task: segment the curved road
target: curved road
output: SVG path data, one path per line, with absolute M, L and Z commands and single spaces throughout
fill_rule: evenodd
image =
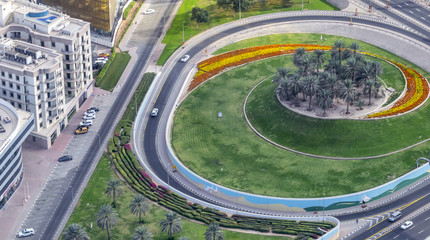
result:
M 164 138 L 165 138 L 167 119 L 164 112 L 171 113 L 177 95 L 179 91 L 178 87 L 174 87 L 178 80 L 182 80 L 179 76 L 184 74 L 184 70 L 187 65 L 178 61 L 172 68 L 165 79 L 159 79 L 165 81 L 163 86 L 156 99 L 154 106 L 159 109 L 159 117 L 155 118 L 149 118 L 147 122 L 136 123 L 144 126 L 140 128 L 145 130 L 143 134 L 144 140 L 144 146 L 135 146 L 136 150 L 143 149 L 148 163 L 153 172 L 164 182 L 169 182 L 166 171 L 158 156 L 169 158 L 167 151 L 167 143 Z M 206 36 L 193 46 L 190 47 L 182 53 L 193 56 L 203 50 L 209 45 L 229 35 L 255 27 L 283 22 L 300 21 L 326 21 L 349 22 L 351 16 L 336 16 L 318 15 L 317 14 L 310 16 L 288 16 L 271 19 L 264 19 L 233 27 L 209 36 Z M 428 38 L 422 36 L 394 26 L 381 22 L 358 18 L 354 18 L 352 22 L 393 31 L 417 40 L 429 46 L 430 42 Z M 182 193 L 188 196 L 201 199 L 202 198 L 189 190 L 181 191 Z M 170 181 L 170 186 L 179 190 L 184 188 L 180 184 L 175 181 Z M 357 218 L 362 216 L 361 212 L 359 215 L 354 214 L 349 217 L 351 219 Z M 230 207 L 234 209 L 235 203 L 231 203 Z M 212 199 L 206 199 L 211 203 Z M 372 211 L 378 211 L 378 208 Z

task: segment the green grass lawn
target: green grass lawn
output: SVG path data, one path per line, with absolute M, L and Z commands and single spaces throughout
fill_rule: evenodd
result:
M 96 86 L 102 88 L 102 89 L 110 91 L 114 89 L 122 74 L 131 58 L 131 56 L 127 53 L 129 52 L 122 52 L 120 53 L 116 53 L 116 55 L 114 59 L 103 78 L 96 82 Z
M 277 57 L 248 64 L 226 72 L 215 77 L 198 88 L 180 105 L 175 118 L 172 143 L 178 156 L 184 164 L 201 176 L 224 186 L 257 194 L 284 197 L 321 197 L 323 192 L 331 196 L 356 192 L 380 185 L 413 169 L 417 158 L 428 155 L 429 143 L 423 144 L 410 150 L 387 157 L 369 160 L 354 160 L 344 161 L 310 158 L 277 148 L 256 136 L 245 123 L 242 108 L 245 97 L 253 86 L 266 77 L 275 72 L 278 67 L 291 64 L 287 57 Z M 278 115 L 276 107 L 263 110 L 267 117 L 264 132 L 284 132 L 289 144 L 310 152 L 345 156 L 364 155 L 371 155 L 397 149 L 430 137 L 430 123 L 426 120 L 430 114 L 430 109 L 427 104 L 416 111 L 399 118 L 371 121 L 319 121 L 283 110 L 284 115 Z M 273 90 L 260 88 L 268 91 L 260 94 L 269 94 L 268 102 L 273 101 Z M 389 56 L 387 52 L 380 50 L 376 54 Z M 217 112 L 223 112 L 223 118 L 217 119 Z M 408 63 L 395 57 L 399 62 Z M 343 139 L 335 135 L 341 134 Z M 292 121 L 288 124 L 280 124 Z
M 103 240 L 107 239 L 106 230 L 102 230 L 97 227 L 96 220 L 96 214 L 100 206 L 107 203 L 111 203 L 104 193 L 107 181 L 113 178 L 118 178 L 111 166 L 109 159 L 106 155 L 103 155 L 69 220 L 66 227 L 72 223 L 78 223 L 85 227 L 86 230 L 92 240 Z M 117 201 L 117 207 L 116 209 L 119 214 L 120 219 L 117 226 L 111 232 L 111 239 L 130 239 L 135 229 L 138 225 L 137 223 L 138 217 L 130 213 L 128 206 L 135 193 L 127 186 L 123 186 L 123 195 Z M 163 240 L 168 238 L 167 233 L 160 233 L 159 223 L 164 217 L 166 210 L 158 206 L 151 203 L 150 211 L 143 217 L 144 225 L 148 227 L 150 231 L 154 236 L 154 240 Z M 208 226 L 201 224 L 183 219 L 183 231 L 176 236 L 187 236 L 191 239 L 204 239 L 204 233 Z M 240 240 L 244 239 L 255 240 L 288 239 L 292 238 L 276 236 L 268 236 L 242 233 L 224 230 L 226 239 L 235 239 Z M 93 229 L 90 228 L 91 222 L 93 223 Z
M 185 0 L 179 9 L 163 41 L 166 45 L 163 52 L 158 60 L 157 65 L 163 65 L 175 50 L 181 46 L 183 33 L 182 30 L 182 25 L 184 21 L 184 31 L 185 41 L 201 32 L 213 27 L 232 21 L 239 19 L 239 13 L 234 14 L 233 10 L 226 10 L 218 7 L 215 0 Z M 282 0 L 269 0 L 265 6 L 261 6 L 258 2 L 247 12 L 242 12 L 242 18 L 258 15 L 276 12 L 286 11 L 301 10 L 302 8 L 302 0 L 293 0 L 293 5 L 287 8 L 281 6 Z M 191 20 L 191 12 L 193 7 L 205 8 L 209 13 L 211 20 L 209 23 L 199 23 L 198 28 L 196 22 Z M 304 3 L 304 9 L 311 10 L 319 9 L 326 10 L 338 10 L 325 0 L 313 0 L 309 3 L 305 0 Z

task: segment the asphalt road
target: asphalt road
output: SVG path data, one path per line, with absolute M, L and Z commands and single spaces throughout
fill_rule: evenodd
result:
M 390 2 L 390 6 L 395 9 L 413 18 L 418 21 L 419 21 L 428 26 L 430 26 L 430 12 L 429 10 L 414 2 L 409 0 L 391 0 Z
M 186 65 L 178 61 L 173 67 L 171 71 L 166 78 L 163 86 L 153 106 L 159 109 L 158 117 L 148 119 L 144 134 L 144 149 L 147 160 L 151 168 L 158 177 L 165 182 L 167 182 L 167 175 L 166 171 L 158 158 L 160 156 L 168 156 L 167 150 L 167 142 L 159 140 L 165 136 L 166 124 L 166 120 L 160 126 L 160 120 L 165 111 L 170 112 L 173 107 L 174 97 L 179 92 L 178 88 L 174 89 L 178 76 L 182 75 Z M 205 47 L 218 40 L 234 33 L 255 27 L 267 25 L 275 23 L 293 21 L 319 20 L 330 21 L 349 22 L 351 17 L 345 16 L 294 16 L 272 19 L 265 19 L 257 22 L 253 22 L 231 28 L 201 40 L 197 45 L 189 49 L 185 54 L 192 56 L 205 49 Z M 353 22 L 391 30 L 400 34 L 406 35 L 430 46 L 429 39 L 410 32 L 404 29 L 395 27 L 381 22 L 376 22 L 364 19 L 353 19 Z M 364 217 L 362 213 L 355 215 L 349 215 L 351 219 Z M 182 191 L 186 195 L 199 198 L 193 193 L 189 191 Z M 170 181 L 170 186 L 181 188 L 178 183 Z M 231 203 L 231 207 L 237 204 Z M 156 144 L 157 140 L 160 145 Z M 174 93 L 171 91 L 177 91 Z M 211 202 L 211 200 L 206 201 Z M 374 211 L 379 211 L 375 209 Z
M 139 52 L 139 58 L 136 63 L 126 81 L 122 87 L 119 94 L 113 103 L 112 106 L 99 131 L 100 137 L 102 139 L 110 138 L 112 133 L 111 131 L 114 126 L 115 120 L 119 112 L 126 107 L 127 99 L 130 94 L 130 90 L 136 86 L 140 80 L 138 78 L 146 63 L 149 58 L 152 51 L 162 33 L 164 24 L 163 20 L 158 22 L 152 22 L 156 27 L 146 42 L 141 42 L 145 45 L 145 49 L 141 52 Z M 69 185 L 70 187 L 65 189 L 64 195 L 60 200 L 51 218 L 45 219 L 46 223 L 46 228 L 41 235 L 38 235 L 41 231 L 36 232 L 34 239 L 39 239 L 43 240 L 50 239 L 54 239 L 56 233 L 60 224 L 72 202 L 73 189 L 76 191 L 83 183 L 88 172 L 93 164 L 98 161 L 97 155 L 100 148 L 98 138 L 89 145 L 89 150 L 85 155 L 84 160 L 77 170 Z M 169 7 L 165 9 L 164 15 L 168 16 L 172 13 L 176 4 L 176 1 L 171 1 Z
M 429 209 L 418 216 L 414 218 L 410 219 L 414 224 L 408 229 L 404 230 L 399 227 L 396 228 L 380 238 L 380 240 L 423 240 L 430 236 L 430 227 L 429 229 L 430 221 L 430 209 Z M 399 219 L 402 223 L 406 221 L 405 219 Z

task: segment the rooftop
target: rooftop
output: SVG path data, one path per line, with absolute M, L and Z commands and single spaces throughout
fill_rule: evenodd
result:
M 14 107 L 4 100 L 0 98 L 0 153 L 7 145 L 10 141 L 10 137 L 17 134 L 31 117 L 32 115 L 31 113 L 19 110 L 14 109 Z

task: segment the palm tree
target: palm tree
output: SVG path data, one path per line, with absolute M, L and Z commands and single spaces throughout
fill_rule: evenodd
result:
M 110 234 L 109 229 L 113 228 L 117 223 L 118 221 L 118 213 L 113 209 L 111 205 L 107 204 L 103 204 L 100 208 L 97 214 L 97 223 L 98 225 L 102 230 L 106 228 L 107 233 L 108 237 L 108 240 L 110 240 Z
M 136 215 L 137 214 L 139 218 L 139 223 L 141 223 L 142 222 L 141 217 L 142 213 L 144 216 L 147 211 L 148 213 L 149 208 L 149 204 L 146 200 L 142 195 L 138 194 L 139 195 L 135 195 L 129 206 L 131 213 Z
M 336 75 L 332 73 L 328 73 L 325 77 L 325 83 L 328 88 L 330 88 L 330 90 L 331 98 L 333 99 L 335 98 L 337 94 L 336 92 L 339 80 L 338 82 L 338 80 Z
M 191 240 L 186 236 L 181 236 L 177 239 L 180 240 Z
M 314 61 L 310 55 L 308 54 L 306 54 L 302 57 L 301 62 L 301 70 L 303 75 L 301 76 L 307 76 L 311 73 L 313 69 Z
M 206 240 L 223 240 L 225 239 L 224 232 L 219 228 L 219 224 L 216 222 L 211 222 L 209 225 L 209 226 L 204 234 Z
M 63 233 L 62 239 L 65 240 L 88 240 L 90 239 L 86 232 L 84 228 L 81 227 L 81 225 L 74 223 L 72 223 Z
M 374 61 L 372 62 L 371 63 L 371 69 L 372 77 L 376 82 L 377 80 L 377 79 L 382 73 L 382 67 L 380 63 L 375 61 Z
M 318 74 L 319 72 L 319 70 L 322 66 L 324 64 L 325 58 L 324 53 L 325 55 L 325 51 L 324 51 L 320 49 L 316 49 L 314 52 L 315 60 L 316 70 Z
M 360 49 L 360 45 L 356 42 L 352 42 L 350 46 L 350 48 L 353 52 L 353 57 L 355 58 L 359 49 Z
M 321 89 L 318 91 L 317 98 L 317 105 L 324 110 L 323 116 L 324 114 L 324 117 L 326 113 L 326 109 L 331 107 L 332 103 L 333 103 L 333 99 L 331 97 L 330 91 L 326 89 Z
M 372 90 L 375 86 L 375 81 L 372 79 L 367 79 L 365 83 L 366 87 L 366 90 L 369 96 L 369 101 L 368 105 L 372 104 L 371 103 L 371 98 Z
M 355 57 L 352 57 L 348 59 L 346 63 L 346 70 L 348 73 L 349 79 L 350 77 L 355 84 L 356 82 L 356 75 L 360 65 L 361 64 L 359 60 Z
M 116 197 L 119 197 L 122 193 L 121 185 L 121 181 L 118 179 L 112 179 L 110 180 L 109 180 L 105 189 L 105 193 L 110 199 L 111 195 L 113 199 L 113 206 L 116 207 Z
M 290 73 L 291 69 L 287 68 L 279 68 L 277 71 L 277 76 L 271 81 L 277 85 L 276 92 L 279 97 L 283 100 L 288 100 L 289 98 L 289 93 L 288 84 L 289 78 L 291 75 Z
M 303 57 L 306 53 L 306 50 L 303 46 L 302 48 L 298 48 L 296 49 L 294 54 L 293 57 L 293 62 L 295 66 L 300 67 L 301 65 L 301 61 Z
M 153 239 L 153 235 L 149 232 L 147 227 L 143 226 L 138 226 L 135 231 L 135 232 L 132 237 L 132 240 L 151 240 Z
M 165 215 L 166 219 L 163 219 L 160 223 L 161 231 L 163 232 L 167 232 L 170 239 L 175 234 L 181 232 L 182 228 L 181 221 L 181 219 L 176 212 L 167 212 Z
M 343 64 L 341 64 L 342 58 L 342 53 L 345 47 L 345 43 L 341 40 L 336 40 L 333 47 L 332 48 L 332 49 L 336 55 L 340 66 L 341 65 Z
M 300 74 L 296 74 L 298 73 L 294 74 L 289 78 L 288 84 L 287 82 L 289 88 L 291 91 L 291 95 L 297 97 L 298 93 L 301 91 L 302 87 L 302 82 L 300 80 Z
M 347 109 L 346 114 L 349 114 L 349 106 L 351 102 L 355 99 L 357 89 L 354 87 L 351 79 L 347 79 L 344 81 L 344 85 L 342 89 L 341 88 L 341 92 L 340 96 L 346 101 L 347 105 Z
M 307 77 L 304 83 L 304 91 L 309 97 L 309 104 L 308 111 L 312 110 L 311 109 L 312 96 L 315 94 L 319 87 L 318 78 L 315 76 L 311 76 Z

